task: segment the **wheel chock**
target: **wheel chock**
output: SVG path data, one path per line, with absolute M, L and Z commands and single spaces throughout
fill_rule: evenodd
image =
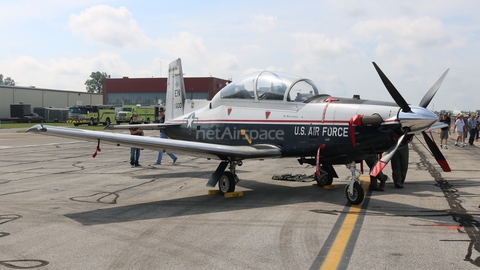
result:
M 218 190 L 208 190 L 208 195 L 213 195 L 220 194 L 220 191 Z
M 338 185 L 326 185 L 322 187 L 325 189 L 334 189 L 338 188 Z
M 237 197 L 243 196 L 243 192 L 241 191 L 237 192 L 228 192 L 224 194 L 224 198 L 228 198 Z

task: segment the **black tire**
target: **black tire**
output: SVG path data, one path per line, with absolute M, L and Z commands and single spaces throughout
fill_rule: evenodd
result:
M 230 172 L 224 172 L 221 177 L 218 184 L 219 188 L 219 191 L 223 194 L 227 193 L 228 192 L 234 192 L 235 188 L 235 179 L 234 175 Z
M 90 119 L 88 123 L 88 126 L 93 126 L 94 124 L 93 119 Z
M 362 203 L 364 198 L 364 191 L 360 184 L 357 182 L 355 182 L 354 185 L 354 191 L 352 196 L 351 197 L 348 191 L 349 185 L 346 186 L 345 191 L 347 199 L 352 205 L 358 205 Z
M 109 126 L 111 123 L 110 118 L 107 118 L 105 124 L 107 126 Z
M 234 175 L 235 184 L 238 184 L 239 180 L 240 181 L 239 177 L 235 174 Z
M 316 176 L 315 179 L 317 183 L 318 186 L 322 187 L 327 185 L 331 185 L 333 181 L 333 175 L 334 174 L 330 173 L 329 169 L 323 166 L 321 166 L 320 169 L 320 174 L 317 178 Z
M 74 126 L 79 126 L 79 124 L 78 123 L 74 123 Z

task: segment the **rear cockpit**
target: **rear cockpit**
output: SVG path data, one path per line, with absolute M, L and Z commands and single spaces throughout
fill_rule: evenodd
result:
M 313 96 L 320 94 L 318 89 L 312 81 L 308 79 L 302 78 L 287 74 L 268 71 L 261 71 L 244 76 L 226 86 L 212 99 L 212 103 L 240 100 L 250 100 L 253 102 L 268 102 L 272 101 L 283 102 L 303 102 Z

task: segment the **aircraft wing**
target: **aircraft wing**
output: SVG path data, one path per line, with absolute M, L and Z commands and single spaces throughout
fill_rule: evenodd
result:
M 158 137 L 136 136 L 128 134 L 123 134 L 101 131 L 93 131 L 78 129 L 61 127 L 49 126 L 38 124 L 28 129 L 27 132 L 32 132 L 47 135 L 68 138 L 80 139 L 102 143 L 114 144 L 120 146 L 133 147 L 161 151 L 165 150 L 169 152 L 177 153 L 181 153 L 186 155 L 225 160 L 259 159 L 264 158 L 276 158 L 282 156 L 282 152 L 280 147 L 273 145 L 264 144 L 245 146 L 234 146 L 197 142 L 169 139 L 161 139 Z
M 139 128 L 143 130 L 157 130 L 162 129 L 168 127 L 176 126 L 180 126 L 182 124 L 180 123 L 154 123 L 150 124 L 144 124 L 128 125 L 130 124 L 124 125 L 109 125 L 104 128 L 114 130 L 122 129 Z

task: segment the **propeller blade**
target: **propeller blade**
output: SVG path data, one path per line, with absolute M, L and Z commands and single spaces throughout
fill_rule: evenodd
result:
M 424 130 L 422 133 L 422 134 L 430 150 L 437 161 L 443 170 L 443 171 L 448 172 L 452 171 L 451 170 L 448 163 L 436 144 L 433 141 L 427 134 Z
M 394 100 L 404 112 L 410 112 L 411 110 L 410 106 L 408 104 L 395 87 L 377 65 L 375 62 L 372 62 L 376 70 L 385 86 Z
M 422 99 L 419 104 L 420 107 L 426 108 L 429 104 L 433 98 L 440 87 L 444 79 L 449 71 L 449 69 L 447 69 L 443 74 L 437 81 L 429 90 Z
M 391 159 L 402 142 L 408 131 L 408 128 L 403 135 L 398 139 L 396 144 L 392 145 L 385 153 L 383 153 L 382 157 L 375 165 L 373 169 L 371 169 L 370 176 L 376 177 L 384 168 L 388 163 Z

